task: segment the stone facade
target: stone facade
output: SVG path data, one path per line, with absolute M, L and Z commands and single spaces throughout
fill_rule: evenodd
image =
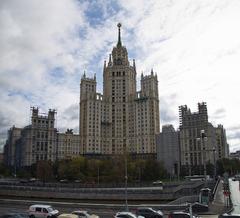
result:
M 165 168 L 171 176 L 179 176 L 180 168 L 179 139 L 179 132 L 175 130 L 173 126 L 171 125 L 166 125 L 162 126 L 162 132 L 156 136 L 157 144 L 157 160 L 163 163 Z
M 60 159 L 70 159 L 76 157 L 80 155 L 80 139 L 78 134 L 74 134 L 72 130 L 70 129 L 69 129 L 64 133 L 58 133 L 57 136 L 57 158 Z
M 224 125 L 219 125 L 215 128 L 216 134 L 216 140 L 217 146 L 215 146 L 219 149 L 216 150 L 216 155 L 218 159 L 227 158 L 229 158 L 229 145 L 227 143 L 226 132 L 223 126 Z
M 25 127 L 22 132 L 21 143 L 21 158 L 22 166 L 29 166 L 36 162 L 40 160 L 47 160 L 56 161 L 56 154 L 57 146 L 56 142 L 57 136 L 57 130 L 55 127 L 55 120 L 56 110 L 49 110 L 47 115 L 43 114 L 39 114 L 39 109 L 33 107 L 32 110 L 31 125 Z
M 208 117 L 207 106 L 204 102 L 202 103 L 198 103 L 198 112 L 192 113 L 190 109 L 188 109 L 186 105 L 179 107 L 180 131 L 179 135 L 180 137 L 180 148 L 181 164 L 185 169 L 189 175 L 194 174 L 204 173 L 204 166 L 209 163 L 214 164 L 216 160 L 222 158 L 227 157 L 228 143 L 227 145 L 225 131 L 220 125 L 216 129 L 212 124 L 208 122 Z
M 23 128 L 19 128 L 13 127 L 9 130 L 8 137 L 7 141 L 4 147 L 4 157 L 5 163 L 9 166 L 13 166 L 16 168 L 30 166 L 35 163 L 41 160 L 49 160 L 53 162 L 58 159 L 62 159 L 74 157 L 78 156 L 80 153 L 80 142 L 79 135 L 73 134 L 72 130 L 69 130 L 64 133 L 58 133 L 58 132 L 55 126 L 56 112 L 55 110 L 49 110 L 47 115 L 45 114 L 40 114 L 38 108 L 31 108 L 32 113 L 31 120 L 31 124 Z
M 21 134 L 22 128 L 17 128 L 14 126 L 8 130 L 8 137 L 4 147 L 4 163 L 8 166 L 12 166 L 17 165 L 18 160 L 17 159 L 17 151 L 20 150 L 16 147 L 19 147 L 19 140 L 21 136 Z
M 130 153 L 145 154 L 156 153 L 156 146 L 155 135 L 159 133 L 159 109 L 158 86 L 157 76 L 152 71 L 150 75 L 146 76 L 141 75 L 141 91 L 136 92 L 136 79 L 137 73 L 134 59 L 130 65 L 127 49 L 122 44 L 120 30 L 121 25 L 118 25 L 118 40 L 117 44 L 113 49 L 109 57 L 108 63 L 104 62 L 103 73 L 103 94 L 96 92 L 96 77 L 92 78 L 87 78 L 85 72 L 81 80 L 80 89 L 80 134 L 82 150 L 82 154 L 121 154 L 126 151 Z

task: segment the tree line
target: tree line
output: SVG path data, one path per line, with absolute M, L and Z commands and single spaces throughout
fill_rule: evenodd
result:
M 129 183 L 134 183 L 151 182 L 157 180 L 168 180 L 170 176 L 164 167 L 163 163 L 153 159 L 134 159 L 130 156 L 119 155 L 113 158 L 103 159 L 97 159 L 84 157 L 82 156 L 70 159 L 65 159 L 53 162 L 43 160 L 38 162 L 27 168 L 22 168 L 17 170 L 17 176 L 21 178 L 29 178 L 34 177 L 44 182 L 58 181 L 62 180 L 71 181 L 76 181 L 84 183 L 93 183 L 97 184 L 104 183 L 113 183 L 117 184 L 124 183 L 126 175 Z M 217 161 L 216 166 L 217 175 L 223 175 L 224 172 L 228 172 L 229 175 L 233 175 L 240 172 L 240 159 L 222 159 Z M 4 164 L 0 164 L 0 175 L 7 176 L 12 176 L 14 169 L 4 166 Z M 210 164 L 207 164 L 207 173 L 213 176 L 214 166 Z M 185 174 L 180 173 L 180 177 L 184 178 Z M 177 179 L 177 174 L 174 178 Z

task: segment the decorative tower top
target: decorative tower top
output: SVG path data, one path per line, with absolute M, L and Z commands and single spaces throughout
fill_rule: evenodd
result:
M 117 27 L 118 25 L 118 40 L 117 47 L 121 47 L 122 46 L 121 39 L 121 32 L 120 27 L 121 29 L 121 23 L 118 23 Z
M 124 65 L 129 66 L 128 55 L 126 47 L 122 46 L 121 37 L 121 29 L 120 29 L 122 25 L 120 24 L 122 23 L 118 23 L 117 28 L 118 26 L 118 41 L 116 47 L 113 48 L 112 53 L 112 65 L 111 65 L 110 60 L 108 66 L 112 66 L 117 65 Z

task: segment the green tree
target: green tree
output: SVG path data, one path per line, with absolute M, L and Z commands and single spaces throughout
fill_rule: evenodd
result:
M 53 172 L 52 163 L 49 161 L 42 160 L 37 162 L 37 168 L 36 172 L 37 178 L 43 181 L 44 183 L 52 180 L 53 176 Z

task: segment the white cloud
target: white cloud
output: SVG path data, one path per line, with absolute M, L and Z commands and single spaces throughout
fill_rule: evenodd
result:
M 44 112 L 51 108 L 56 108 L 58 112 L 58 128 L 75 128 L 79 125 L 77 119 L 68 121 L 67 113 L 76 113 L 76 108 L 71 106 L 79 103 L 79 86 L 80 74 L 86 69 L 90 74 L 97 73 L 98 89 L 101 90 L 103 60 L 107 58 L 117 38 L 116 23 L 121 21 L 123 25 L 122 32 L 123 44 L 128 48 L 130 60 L 135 57 L 139 76 L 141 71 L 150 72 L 151 67 L 158 73 L 160 101 L 164 99 L 165 103 L 161 104 L 164 114 L 173 120 L 174 114 L 176 118 L 174 124 L 178 124 L 178 106 L 186 104 L 194 111 L 198 102 L 207 101 L 210 121 L 222 124 L 227 127 L 239 125 L 236 118 L 239 111 L 240 100 L 235 97 L 239 91 L 240 53 L 240 32 L 238 25 L 240 18 L 240 2 L 236 0 L 213 0 L 209 1 L 201 0 L 162 0 L 158 1 L 152 0 L 120 0 L 113 5 L 110 1 L 95 1 L 90 3 L 86 1 L 64 0 L 59 1 L 23 0 L 2 0 L 0 4 L 0 73 L 1 77 L 0 82 L 1 99 L 0 114 L 7 120 L 2 131 L 14 124 L 20 126 L 26 124 L 29 118 L 29 105 L 39 105 Z M 228 139 L 232 149 L 240 148 L 240 138 Z M 215 112 L 220 108 L 225 108 L 224 116 L 215 117 Z M 176 94 L 175 100 L 167 99 Z

